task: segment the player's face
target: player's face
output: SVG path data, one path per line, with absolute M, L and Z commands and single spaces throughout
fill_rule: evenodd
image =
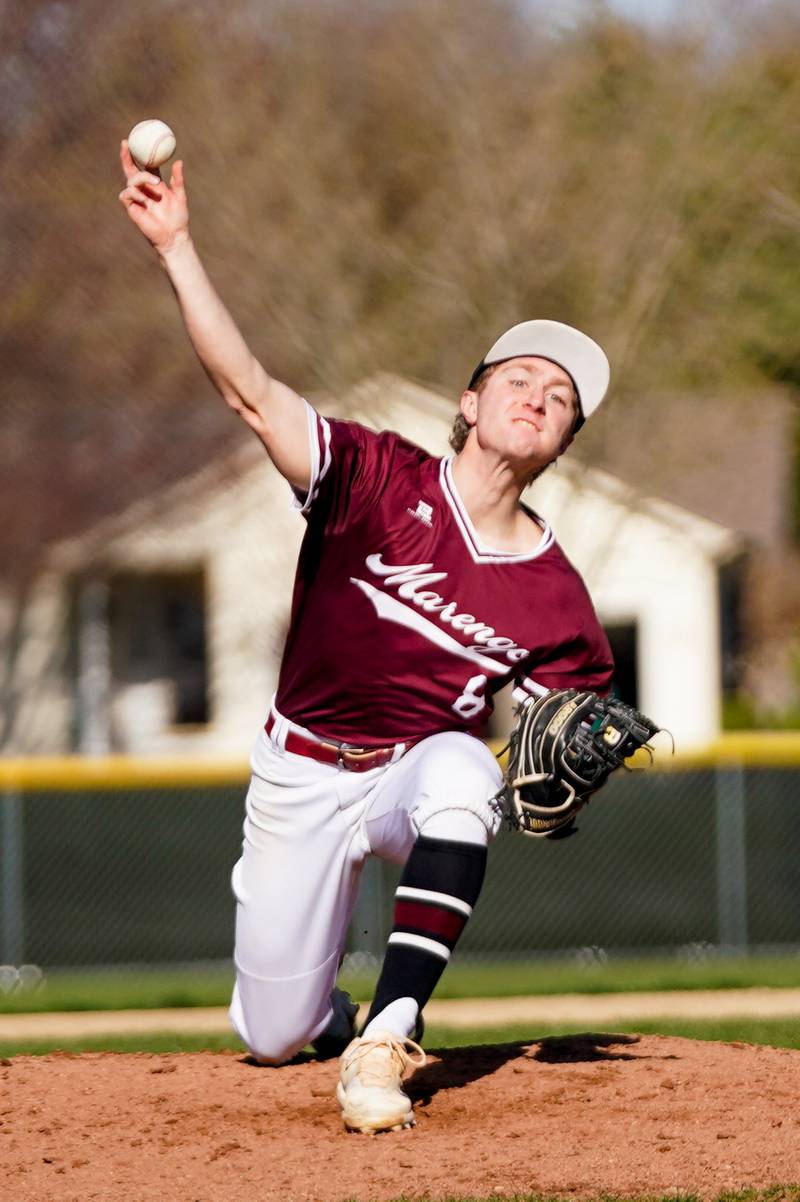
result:
M 571 441 L 577 405 L 574 387 L 570 376 L 564 369 L 546 359 L 532 356 L 516 358 L 501 364 L 486 381 L 480 392 L 466 391 L 461 398 L 461 411 L 474 430 L 478 446 L 484 451 L 492 452 L 516 466 L 529 464 L 532 470 L 541 467 L 558 457 Z

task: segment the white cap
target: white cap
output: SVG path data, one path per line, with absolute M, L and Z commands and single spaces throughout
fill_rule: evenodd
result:
M 588 418 L 600 405 L 608 388 L 610 376 L 609 362 L 602 348 L 588 336 L 575 328 L 553 320 L 540 319 L 520 323 L 507 330 L 492 346 L 471 377 L 469 387 L 473 386 L 481 372 L 490 365 L 518 357 L 531 356 L 547 359 L 562 367 L 571 377 L 575 385 L 583 419 Z

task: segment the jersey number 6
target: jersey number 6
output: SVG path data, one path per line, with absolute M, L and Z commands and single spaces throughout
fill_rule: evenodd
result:
M 487 682 L 487 676 L 483 674 L 478 674 L 469 679 L 462 693 L 452 705 L 453 710 L 461 717 L 465 719 L 473 719 L 487 704 L 483 695 L 483 691 Z

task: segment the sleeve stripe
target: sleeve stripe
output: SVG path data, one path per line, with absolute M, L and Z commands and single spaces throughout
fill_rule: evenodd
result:
M 524 677 L 519 681 L 519 685 L 530 695 L 536 697 L 542 697 L 548 694 L 551 690 L 539 684 L 529 677 Z
M 320 417 L 319 420 L 324 442 L 324 457 L 321 469 L 319 475 L 319 483 L 323 480 L 330 467 L 332 458 L 331 453 L 331 437 L 330 424 L 324 417 Z
M 319 415 L 309 403 L 305 400 L 308 428 L 309 448 L 311 467 L 309 486 L 304 499 L 295 493 L 295 505 L 301 513 L 307 513 L 319 491 L 319 486 L 330 466 L 331 461 L 330 442 L 330 429 L 328 421 Z

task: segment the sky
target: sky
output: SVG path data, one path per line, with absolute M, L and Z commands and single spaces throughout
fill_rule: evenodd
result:
M 679 0 L 609 0 L 609 7 L 630 18 L 637 19 L 646 24 L 660 24 L 671 19 L 680 8 Z

